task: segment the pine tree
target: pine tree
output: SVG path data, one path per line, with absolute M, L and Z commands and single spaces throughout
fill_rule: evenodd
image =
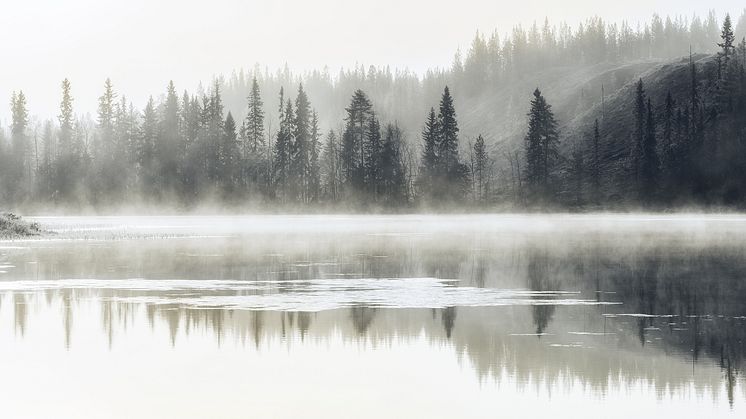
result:
M 224 128 L 223 107 L 219 81 L 215 80 L 213 84 L 213 90 L 208 102 L 208 106 L 205 108 L 207 121 L 206 126 L 207 130 L 208 154 L 209 159 L 208 164 L 208 179 L 217 187 L 223 178 L 223 174 L 220 171 L 221 151 L 219 146 L 225 133 Z
M 547 199 L 551 197 L 550 184 L 550 178 L 554 164 L 558 156 L 558 150 L 559 134 L 556 121 L 550 105 L 546 102 L 538 87 L 534 92 L 529 115 L 529 123 L 528 132 L 524 140 L 526 157 L 526 179 L 534 199 Z
M 271 156 L 265 150 L 264 111 L 259 86 L 255 76 L 252 80 L 251 90 L 248 99 L 248 111 L 241 128 L 242 156 L 243 154 L 242 171 L 242 182 L 246 187 L 250 184 L 256 185 L 262 177 L 268 182 L 268 163 L 264 156 L 268 158 Z
M 433 183 L 437 185 L 434 196 L 443 201 L 454 201 L 462 198 L 467 191 L 469 171 L 467 166 L 459 160 L 458 139 L 459 129 L 452 97 L 448 87 L 446 86 L 440 100 L 437 122 L 437 164 L 435 176 Z
M 62 83 L 63 94 L 60 109 L 60 113 L 58 117 L 60 126 L 59 134 L 60 152 L 63 155 L 74 155 L 76 150 L 72 150 L 72 142 L 74 118 L 72 105 L 73 99 L 71 95 L 71 86 L 68 79 L 64 79 Z
M 668 181 L 667 184 L 674 185 L 675 181 L 674 177 L 678 170 L 676 166 L 678 162 L 676 157 L 677 153 L 677 144 L 674 143 L 674 131 L 676 120 L 674 112 L 675 104 L 670 91 L 666 95 L 662 122 L 661 167 L 662 173 Z
M 729 14 L 726 14 L 721 31 L 721 42 L 716 44 L 723 50 L 718 52 L 719 74 L 722 74 L 723 71 L 728 68 L 730 60 L 733 56 L 735 50 L 734 46 L 735 38 L 732 27 L 731 19 Z
M 116 94 L 115 94 L 111 80 L 107 78 L 104 84 L 104 93 L 99 98 L 97 128 L 99 138 L 98 139 L 97 149 L 95 153 L 96 157 L 101 157 L 109 160 L 114 157 L 115 150 L 113 146 L 114 136 L 114 118 Z
M 380 159 L 379 170 L 381 182 L 380 187 L 380 192 L 383 198 L 383 202 L 389 205 L 399 205 L 406 201 L 406 190 L 405 186 L 406 178 L 405 168 L 402 160 L 401 149 L 403 141 L 402 133 L 399 127 L 392 124 L 387 124 L 383 140 Z
M 54 180 L 52 188 L 55 200 L 60 199 L 67 200 L 71 199 L 79 179 L 82 150 L 77 142 L 74 141 L 74 129 L 75 119 L 73 109 L 73 99 L 71 93 L 71 85 L 68 79 L 64 79 L 62 83 L 62 99 L 60 105 L 58 141 L 59 145 L 58 150 L 58 155 L 54 165 Z
M 473 174 L 473 179 L 475 186 L 474 197 L 477 202 L 482 202 L 485 197 L 485 190 L 487 186 L 487 179 L 488 162 L 489 158 L 483 136 L 479 134 L 475 142 L 473 148 L 474 161 Z
M 311 105 L 301 83 L 295 103 L 295 118 L 293 122 L 293 140 L 290 147 L 290 174 L 293 191 L 293 195 L 305 203 L 309 201 L 310 189 L 310 171 L 311 123 Z
M 137 162 L 139 186 L 144 197 L 153 197 L 155 193 L 155 184 L 157 176 L 155 168 L 155 146 L 158 136 L 158 119 L 154 100 L 151 95 L 146 105 L 143 115 L 142 125 L 140 126 L 137 150 Z
M 287 193 L 290 175 L 291 151 L 293 131 L 293 125 L 294 117 L 292 104 L 289 100 L 284 104 L 284 91 L 281 87 L 279 98 L 280 102 L 279 117 L 280 123 L 274 147 L 274 165 L 273 169 L 274 175 L 275 189 L 281 200 L 285 201 Z
M 732 111 L 738 96 L 738 87 L 740 75 L 740 71 L 735 44 L 735 37 L 732 28 L 730 16 L 726 15 L 721 32 L 721 42 L 717 44 L 722 49 L 718 53 L 717 57 L 718 69 L 718 79 L 717 90 L 718 108 L 713 112 L 720 113 L 727 113 Z
M 243 149 L 245 157 L 249 151 L 255 153 L 262 149 L 265 143 L 264 134 L 264 115 L 263 104 L 259 87 L 256 77 L 252 79 L 252 85 L 250 94 L 248 98 L 248 112 L 242 127 L 242 137 L 244 140 L 244 145 Z
M 365 167 L 366 167 L 364 146 L 367 135 L 367 130 L 370 125 L 370 121 L 373 112 L 371 103 L 366 94 L 361 90 L 356 90 L 353 94 L 350 105 L 346 109 L 347 115 L 345 120 L 346 124 L 345 130 L 342 139 L 342 147 L 340 159 L 340 165 L 346 186 L 353 189 L 362 190 L 365 183 Z
M 94 205 L 107 201 L 109 197 L 118 195 L 114 187 L 117 177 L 110 169 L 115 162 L 115 155 L 113 147 L 114 135 L 114 117 L 115 95 L 111 81 L 107 78 L 104 84 L 104 92 L 98 99 L 97 119 L 95 128 L 94 141 L 90 150 L 92 159 L 92 175 L 85 179 L 90 199 Z
M 598 118 L 594 122 L 593 138 L 592 142 L 591 159 L 590 168 L 592 192 L 593 196 L 593 203 L 597 205 L 600 203 L 600 152 L 599 148 L 600 144 L 600 132 Z
M 161 108 L 161 114 L 159 120 L 159 127 L 158 138 L 154 149 L 158 175 L 158 193 L 160 194 L 176 192 L 179 182 L 179 163 L 184 157 L 186 145 L 186 141 L 182 139 L 180 127 L 180 118 L 179 99 L 173 81 L 170 81 L 167 87 L 166 98 L 164 103 Z
M 439 136 L 438 141 L 438 159 L 441 166 L 440 170 L 445 174 L 447 178 L 453 180 L 456 175 L 456 168 L 459 163 L 458 156 L 458 134 L 459 130 L 454 106 L 453 99 L 447 86 L 446 86 L 442 95 L 439 108 L 438 121 Z
M 642 158 L 640 171 L 642 187 L 641 190 L 641 200 L 643 204 L 650 204 L 655 198 L 659 184 L 659 160 L 657 152 L 657 145 L 656 122 L 653 108 L 650 100 L 648 97 L 646 109 L 646 118 L 644 140 L 642 147 Z
M 219 160 L 219 171 L 221 175 L 221 183 L 223 190 L 227 193 L 233 193 L 238 181 L 238 173 L 240 157 L 240 151 L 236 128 L 236 123 L 230 111 L 228 114 L 223 125 L 224 131 L 220 143 Z
M 421 157 L 420 180 L 421 187 L 425 196 L 429 197 L 432 193 L 434 185 L 434 180 L 437 173 L 438 163 L 438 157 L 437 153 L 438 147 L 438 137 L 439 133 L 438 122 L 434 109 L 432 107 L 429 114 L 422 132 L 423 152 Z
M 636 88 L 635 94 L 634 117 L 635 121 L 632 139 L 632 147 L 630 153 L 630 162 L 632 178 L 634 185 L 636 198 L 640 197 L 643 189 L 642 185 L 643 181 L 641 168 L 642 164 L 644 151 L 645 131 L 646 103 L 646 96 L 643 83 L 639 78 Z
M 379 185 L 381 179 L 380 175 L 381 156 L 383 147 L 381 135 L 380 124 L 375 114 L 373 112 L 368 122 L 367 130 L 363 145 L 365 155 L 364 166 L 366 190 L 371 195 L 373 200 L 377 201 L 380 190 Z
M 205 176 L 206 170 L 205 156 L 207 152 L 204 142 L 204 134 L 205 112 L 200 101 L 196 96 L 190 97 L 185 93 L 183 100 L 182 121 L 185 138 L 185 157 L 180 166 L 182 188 L 182 197 L 187 203 L 196 198 L 200 191 L 200 183 Z
M 114 116 L 113 138 L 112 142 L 113 152 L 112 164 L 107 170 L 113 171 L 115 176 L 109 177 L 112 182 L 111 186 L 110 196 L 116 196 L 121 202 L 127 199 L 127 191 L 133 187 L 132 183 L 135 174 L 133 169 L 136 163 L 136 156 L 135 147 L 137 135 L 137 114 L 132 103 L 128 103 L 127 99 L 123 94 L 114 109 L 115 118 Z
M 319 120 L 317 112 L 313 109 L 312 113 L 311 124 L 311 135 L 309 163 L 309 184 L 310 188 L 309 195 L 309 200 L 314 201 L 318 200 L 321 186 L 320 151 L 321 132 L 319 125 Z
M 54 126 L 52 121 L 48 120 L 44 124 L 42 135 L 42 152 L 41 159 L 37 176 L 37 185 L 38 197 L 45 202 L 52 198 L 52 164 L 54 160 Z
M 576 140 L 571 147 L 570 162 L 569 168 L 571 183 L 571 188 L 574 202 L 573 205 L 577 206 L 581 206 L 583 202 L 583 188 L 585 180 L 585 163 L 583 153 L 580 145 Z
M 27 170 L 30 166 L 28 149 L 29 147 L 27 135 L 28 123 L 28 114 L 25 94 L 20 90 L 17 94 L 13 92 L 11 100 L 12 121 L 11 124 L 11 155 L 9 175 L 10 198 L 15 202 L 19 202 L 25 198 L 28 191 L 26 179 L 30 176 Z
M 322 166 L 323 172 L 323 186 L 325 198 L 333 202 L 337 200 L 338 196 L 338 191 L 340 183 L 339 170 L 339 150 L 337 142 L 337 137 L 334 131 L 330 130 L 326 138 L 323 153 L 323 162 Z

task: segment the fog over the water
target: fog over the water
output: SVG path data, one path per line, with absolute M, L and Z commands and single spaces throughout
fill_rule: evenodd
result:
M 217 0 L 208 3 L 193 0 L 133 1 L 89 0 L 34 0 L 23 2 L 6 2 L 0 15 L 0 36 L 5 40 L 0 75 L 0 102 L 7 103 L 13 90 L 22 89 L 27 95 L 30 113 L 43 118 L 56 116 L 60 81 L 67 76 L 73 82 L 77 113 L 94 112 L 104 78 L 110 77 L 120 91 L 142 106 L 150 93 L 162 91 L 170 78 L 181 88 L 193 89 L 201 81 L 207 83 L 214 74 L 227 74 L 240 67 L 250 68 L 257 62 L 272 69 L 288 64 L 291 69 L 301 71 L 328 66 L 333 74 L 341 67 L 351 67 L 358 63 L 407 68 L 421 73 L 429 68 L 449 66 L 456 48 L 467 49 L 475 31 L 508 33 L 515 24 L 527 25 L 548 18 L 554 23 L 564 21 L 574 26 L 587 17 L 596 15 L 608 21 L 629 20 L 634 27 L 637 22 L 648 20 L 653 13 L 676 16 L 705 15 L 709 9 L 715 9 L 720 17 L 729 12 L 738 17 L 744 4 L 735 0 L 704 2 L 693 0 L 598 2 L 589 0 L 513 2 L 465 0 L 455 4 L 438 0 L 360 2 L 345 0 L 259 0 L 255 1 Z M 9 111 L 4 106 L 0 110 L 0 121 L 7 127 Z
M 136 418 L 273 417 L 345 417 L 356 410 L 356 417 L 494 417 L 495 413 L 511 417 L 663 418 L 743 417 L 746 406 L 746 259 L 746 217 L 739 215 L 656 214 L 536 215 L 484 215 L 403 215 L 45 217 L 35 219 L 57 234 L 39 238 L 0 242 L 0 358 L 2 417 L 79 418 L 111 411 L 106 417 Z

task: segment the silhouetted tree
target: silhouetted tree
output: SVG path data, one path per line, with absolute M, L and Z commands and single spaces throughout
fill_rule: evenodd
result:
M 591 151 L 590 174 L 591 178 L 592 200 L 594 204 L 598 205 L 600 202 L 600 191 L 601 177 L 599 143 L 600 145 L 600 132 L 598 118 L 594 122 L 593 136 L 592 137 Z
M 273 169 L 274 173 L 275 192 L 282 200 L 286 199 L 291 167 L 291 150 L 293 139 L 293 125 L 294 119 L 292 104 L 289 100 L 285 103 L 283 89 L 281 88 L 279 97 L 280 101 L 279 117 L 280 123 L 274 147 L 274 165 Z
M 340 159 L 340 163 L 345 182 L 346 187 L 355 190 L 362 190 L 365 182 L 365 169 L 366 165 L 364 144 L 368 135 L 368 129 L 370 126 L 370 121 L 373 116 L 372 104 L 365 93 L 361 90 L 356 90 L 353 95 L 350 105 L 346 109 L 347 114 L 346 119 L 346 125 L 342 140 L 342 147 Z
M 219 169 L 221 186 L 228 196 L 233 193 L 239 182 L 240 170 L 239 172 L 240 162 L 240 145 L 237 137 L 236 124 L 232 115 L 229 111 L 223 126 L 224 131 L 219 146 Z
M 11 111 L 12 115 L 11 130 L 11 148 L 8 172 L 8 177 L 6 187 L 9 187 L 9 196 L 12 202 L 20 202 L 25 200 L 29 191 L 28 184 L 30 180 L 29 165 L 29 147 L 27 134 L 28 124 L 28 114 L 26 100 L 24 93 L 20 91 L 17 93 L 13 92 L 11 100 Z
M 531 102 L 531 107 L 528 115 L 529 117 L 528 132 L 524 140 L 526 157 L 526 179 L 533 199 L 548 199 L 552 194 L 550 187 L 550 178 L 558 153 L 559 134 L 556 121 L 550 106 L 546 101 L 538 88 L 533 93 L 534 97 Z
M 379 161 L 379 172 L 380 184 L 379 193 L 382 195 L 384 203 L 390 205 L 400 205 L 406 202 L 407 198 L 406 191 L 406 170 L 402 155 L 403 135 L 399 127 L 392 124 L 388 124 L 385 129 L 381 153 Z
M 421 162 L 420 177 L 419 181 L 423 195 L 430 199 L 433 192 L 434 182 L 436 177 L 438 164 L 438 135 L 439 129 L 436 114 L 432 107 L 422 132 L 423 150 L 421 158 Z
M 265 143 L 264 132 L 264 112 L 260 89 L 255 76 L 252 81 L 251 91 L 248 97 L 248 112 L 241 128 L 241 136 L 243 140 L 243 147 L 244 158 L 250 152 L 255 153 L 263 148 Z
M 326 199 L 335 202 L 338 198 L 339 187 L 341 182 L 339 163 L 339 147 L 337 141 L 337 137 L 334 131 L 331 129 L 327 135 L 322 156 L 323 182 L 324 195 Z
M 472 175 L 475 188 L 474 194 L 476 202 L 482 202 L 485 198 L 488 179 L 488 173 L 489 158 L 483 136 L 479 135 L 477 138 L 473 147 L 474 159 L 473 173 Z
M 646 109 L 647 109 L 644 140 L 642 149 L 641 174 L 642 193 L 641 197 L 644 204 L 648 204 L 655 199 L 659 184 L 659 161 L 657 149 L 657 126 L 652 105 L 650 99 L 648 98 Z

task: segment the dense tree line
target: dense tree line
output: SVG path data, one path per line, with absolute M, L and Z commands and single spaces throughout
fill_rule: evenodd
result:
M 179 94 L 171 82 L 159 102 L 151 97 L 140 111 L 106 79 L 95 118 L 75 114 L 71 82 L 63 80 L 57 121 L 31 122 L 22 90 L 11 97 L 11 123 L 7 130 L 0 129 L 0 197 L 5 205 L 36 203 L 104 206 L 141 202 L 194 204 L 209 199 L 237 204 L 251 200 L 273 205 L 320 205 L 353 204 L 369 207 L 395 207 L 415 204 L 446 205 L 469 202 L 485 206 L 500 201 L 514 204 L 553 203 L 565 205 L 601 205 L 610 200 L 604 186 L 610 175 L 600 145 L 611 140 L 628 144 L 624 165 L 631 183 L 623 198 L 646 205 L 685 201 L 734 203 L 744 197 L 744 132 L 746 41 L 736 42 L 736 32 L 746 30 L 743 17 L 735 30 L 728 16 L 713 41 L 713 13 L 704 21 L 654 18 L 652 23 L 634 31 L 592 19 L 575 30 L 533 26 L 528 32 L 517 27 L 506 41 L 477 35 L 466 60 L 457 59 L 452 69 L 442 73 L 432 72 L 403 89 L 407 77 L 393 79 L 389 70 L 370 69 L 369 73 L 341 73 L 334 88 L 352 92 L 342 114 L 330 121 L 325 104 L 319 114 L 313 104 L 332 100 L 318 85 L 332 81 L 316 72 L 298 80 L 286 72 L 273 76 L 255 71 L 238 113 L 225 106 L 225 97 L 235 95 L 234 81 L 245 82 L 243 73 L 228 84 L 217 78 L 207 91 Z M 641 79 L 636 88 L 629 138 L 605 138 L 604 123 L 596 120 L 589 138 L 572 138 L 572 147 L 561 147 L 560 123 L 539 88 L 533 93 L 522 150 L 498 156 L 481 135 L 462 137 L 451 85 L 470 95 L 487 94 L 490 83 L 550 62 L 594 62 L 680 55 L 683 44 L 700 45 L 705 51 L 709 41 L 719 49 L 708 64 L 691 63 L 688 99 L 650 97 Z M 421 138 L 416 138 L 385 110 L 395 98 L 383 95 L 383 106 L 373 102 L 384 91 L 418 91 L 429 98 L 429 89 L 440 82 L 440 92 L 429 100 L 429 111 L 418 115 Z M 274 85 L 279 93 L 276 105 L 265 105 L 263 86 Z M 509 195 L 496 186 L 498 173 L 510 187 Z M 283 81 L 294 88 L 295 98 L 288 96 Z M 510 164 L 510 181 L 504 168 Z
M 319 115 L 321 126 L 334 127 L 346 116 L 346 105 L 349 97 L 355 90 L 362 89 L 376 105 L 379 117 L 398 121 L 404 132 L 415 133 L 421 129 L 421 117 L 438 99 L 445 85 L 449 85 L 455 100 L 463 105 L 478 98 L 500 95 L 501 112 L 509 119 L 518 119 L 524 115 L 525 91 L 508 89 L 517 81 L 526 79 L 541 86 L 549 75 L 544 70 L 554 67 L 585 67 L 603 63 L 626 63 L 649 60 L 665 60 L 686 55 L 691 50 L 701 53 L 715 53 L 719 39 L 719 23 L 713 11 L 705 17 L 653 16 L 650 21 L 639 24 L 607 22 L 599 18 L 591 18 L 573 28 L 566 23 L 554 24 L 546 20 L 526 27 L 502 28 L 489 33 L 477 33 L 467 49 L 455 53 L 451 64 L 445 68 L 431 69 L 421 76 L 409 70 L 360 64 L 334 73 L 326 68 L 300 74 L 292 72 L 288 67 L 275 71 L 256 66 L 248 70 L 239 70 L 223 79 L 226 106 L 234 115 L 245 112 L 247 95 L 256 77 L 263 92 L 277 92 L 282 87 L 296 89 L 301 82 L 318 109 L 325 110 Z M 471 140 L 485 130 L 480 126 L 463 126 L 464 132 Z M 746 36 L 746 13 L 736 25 L 736 39 Z M 278 112 L 274 106 L 267 110 L 267 116 L 276 120 Z
M 677 101 L 669 86 L 656 86 L 656 90 L 665 89 L 664 97 L 651 97 L 641 78 L 635 85 L 632 101 L 632 122 L 628 128 L 629 141 L 615 133 L 606 141 L 624 143 L 626 156 L 616 161 L 624 166 L 624 174 L 629 181 L 624 184 L 615 181 L 614 186 L 628 186 L 627 191 L 614 191 L 616 203 L 657 207 L 681 204 L 744 205 L 746 197 L 746 85 L 746 36 L 737 44 L 730 17 L 726 16 L 720 31 L 719 51 L 709 60 L 705 60 L 698 66 L 690 56 L 687 79 L 683 90 L 676 79 L 671 81 L 678 89 L 676 96 L 684 97 Z M 525 138 L 525 174 L 526 188 L 520 192 L 524 202 L 550 201 L 573 206 L 609 204 L 610 193 L 601 201 L 601 184 L 614 182 L 610 173 L 613 164 L 606 164 L 607 170 L 602 170 L 599 153 L 600 131 L 598 118 L 594 122 L 591 134 L 575 141 L 565 157 L 558 153 L 559 134 L 551 107 L 537 88 L 530 106 L 528 133 Z
M 432 121 L 430 138 L 423 138 L 433 147 L 432 162 L 423 156 L 423 176 L 418 176 L 419 164 L 405 140 L 403 131 L 393 122 L 382 124 L 365 92 L 358 90 L 353 93 L 340 133 L 330 129 L 323 139 L 318 116 L 301 84 L 294 99 L 286 96 L 282 87 L 279 93 L 279 127 L 267 131 L 261 91 L 255 79 L 247 102 L 247 112 L 239 124 L 230 111 L 225 112 L 219 83 L 215 82 L 209 93 L 199 97 L 185 92 L 180 98 L 173 83 L 168 84 L 164 100 L 158 105 L 151 96 L 142 112 L 137 111 L 124 97 L 118 98 L 110 79 L 105 81 L 95 121 L 75 117 L 70 81 L 62 81 L 62 96 L 57 124 L 46 121 L 41 132 L 30 132 L 24 92 L 14 93 L 11 103 L 12 121 L 10 146 L 0 149 L 3 203 L 18 204 L 32 202 L 65 204 L 120 205 L 131 203 L 182 203 L 187 206 L 208 199 L 238 203 L 253 199 L 282 205 L 334 203 L 344 203 L 393 207 L 407 205 L 422 197 L 434 202 L 446 199 L 462 199 L 473 194 L 469 187 L 470 171 L 459 158 L 459 136 L 454 103 L 446 86 L 442 97 L 437 118 Z M 488 156 L 482 138 L 478 144 L 479 192 L 485 188 Z

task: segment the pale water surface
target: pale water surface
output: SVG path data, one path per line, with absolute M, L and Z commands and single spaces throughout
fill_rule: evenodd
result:
M 58 233 L 43 239 L 0 241 L 0 418 L 77 418 L 434 417 L 563 417 L 612 418 L 651 417 L 746 417 L 746 363 L 746 217 L 735 215 L 572 215 L 334 216 L 38 217 L 38 221 Z

